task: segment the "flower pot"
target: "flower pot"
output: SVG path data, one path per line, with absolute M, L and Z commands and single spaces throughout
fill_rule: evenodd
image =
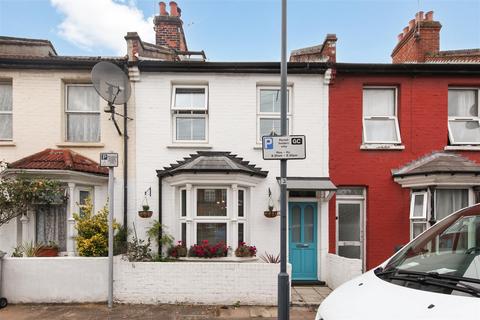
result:
M 36 254 L 37 257 L 54 257 L 58 256 L 58 248 L 56 247 L 43 247 L 39 248 Z
M 138 215 L 142 218 L 149 218 L 153 215 L 153 211 L 149 210 L 141 210 L 143 211 L 138 211 Z
M 264 211 L 264 213 L 265 217 L 270 218 L 274 218 L 278 215 L 278 211 L 268 210 L 270 211 Z

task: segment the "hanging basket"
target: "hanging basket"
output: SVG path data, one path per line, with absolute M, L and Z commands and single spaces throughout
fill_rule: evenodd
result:
M 270 210 L 266 211 L 264 211 L 264 213 L 265 217 L 269 218 L 273 218 L 277 217 L 278 213 L 278 211 Z
M 138 215 L 142 218 L 149 218 L 153 215 L 153 211 L 149 210 L 140 210 L 142 211 L 138 211 Z

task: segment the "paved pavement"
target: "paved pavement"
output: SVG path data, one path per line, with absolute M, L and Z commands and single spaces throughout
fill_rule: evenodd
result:
M 99 319 L 106 320 L 126 319 L 133 320 L 148 320 L 152 319 L 169 320 L 231 319 L 236 319 L 240 320 L 245 319 L 259 318 L 266 319 L 276 319 L 277 311 L 276 307 L 245 306 L 233 307 L 177 305 L 115 305 L 113 309 L 109 310 L 105 304 L 29 304 L 23 304 L 21 305 L 10 305 L 4 309 L 0 310 L 0 320 L 48 320 L 95 320 Z M 315 316 L 316 308 L 305 306 L 292 306 L 290 319 L 295 320 L 313 320 Z
M 293 305 L 304 306 L 313 306 L 318 307 L 321 302 L 331 293 L 331 289 L 325 286 L 293 286 L 291 294 L 291 301 Z

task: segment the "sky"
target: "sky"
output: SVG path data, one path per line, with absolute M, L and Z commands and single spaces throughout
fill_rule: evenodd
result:
M 434 19 L 441 22 L 441 50 L 480 48 L 480 0 L 288 0 L 288 51 L 322 43 L 327 33 L 335 33 L 337 37 L 337 62 L 352 62 L 387 63 L 391 61 L 390 55 L 397 42 L 397 36 L 419 10 L 434 11 Z M 158 14 L 158 0 L 0 0 L 0 35 L 7 36 L 46 39 L 51 40 L 60 55 L 92 55 L 99 56 L 124 55 L 126 48 L 124 37 L 128 31 L 138 31 L 143 41 L 154 42 L 153 17 Z M 281 0 L 176 0 L 181 10 L 189 50 L 204 50 L 209 61 L 280 61 Z

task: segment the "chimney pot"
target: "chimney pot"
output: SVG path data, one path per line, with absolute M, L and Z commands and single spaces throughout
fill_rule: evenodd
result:
M 409 27 L 405 27 L 403 30 L 403 35 L 406 35 L 408 33 L 409 29 Z
M 180 15 L 179 16 L 179 12 L 178 8 L 179 10 L 177 3 L 173 1 L 172 1 L 169 3 L 170 7 L 170 12 L 171 16 L 175 17 L 179 17 Z
M 432 11 L 430 11 L 426 13 L 425 16 L 425 20 L 429 21 L 433 21 L 433 16 L 434 12 Z
M 410 30 L 414 28 L 415 24 L 415 19 L 413 19 L 409 21 L 409 26 L 408 24 L 409 30 Z
M 403 33 L 400 33 L 400 35 L 399 33 L 397 37 L 398 41 L 399 43 L 403 38 L 404 34 L 403 36 Z
M 166 10 L 166 6 L 165 2 L 161 1 L 163 2 L 159 2 L 160 12 L 160 16 L 167 16 L 168 14 L 168 12 Z
M 420 12 L 416 13 L 415 18 L 416 21 L 420 21 L 424 20 L 424 12 L 422 11 L 418 11 Z

